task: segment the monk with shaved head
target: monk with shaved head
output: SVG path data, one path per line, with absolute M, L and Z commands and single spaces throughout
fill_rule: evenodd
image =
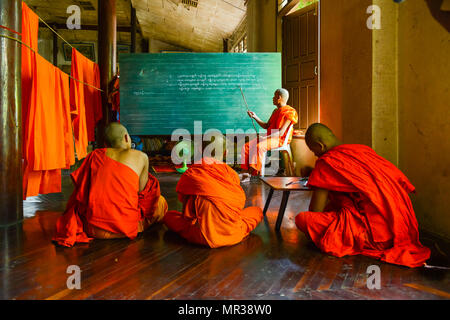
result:
M 327 126 L 317 123 L 308 128 L 305 139 L 309 149 L 318 157 L 315 167 L 308 178 L 308 186 L 314 190 L 308 212 L 301 212 L 296 216 L 295 221 L 298 228 L 311 238 L 318 248 L 327 253 L 338 257 L 361 254 L 390 263 L 412 267 L 421 267 L 430 256 L 430 250 L 422 245 L 419 240 L 418 223 L 408 194 L 415 191 L 414 187 L 403 173 L 390 162 L 376 154 L 370 147 L 356 144 L 343 144 Z
M 295 109 L 287 105 L 289 98 L 289 92 L 283 88 L 275 90 L 272 100 L 273 104 L 276 108 L 267 122 L 262 121 L 254 112 L 248 110 L 248 115 L 258 123 L 258 125 L 267 130 L 267 135 L 262 135 L 256 139 L 256 138 L 243 145 L 241 152 L 241 174 L 239 175 L 241 182 L 246 182 L 250 181 L 250 177 L 258 175 L 265 164 L 262 163 L 263 155 L 268 151 L 280 147 L 287 138 L 289 142 L 292 140 L 292 131 L 288 130 L 298 122 L 298 115 Z
M 118 123 L 110 123 L 105 130 L 106 148 L 97 149 L 91 152 L 82 163 L 81 167 L 71 174 L 75 187 L 64 214 L 57 220 L 57 231 L 53 240 L 64 246 L 72 246 L 77 242 L 88 242 L 95 238 L 105 239 L 122 238 L 128 237 L 132 239 L 149 226 L 162 220 L 168 208 L 166 200 L 160 195 L 159 181 L 148 172 L 149 163 L 147 155 L 142 152 L 131 148 L 131 139 L 126 128 Z

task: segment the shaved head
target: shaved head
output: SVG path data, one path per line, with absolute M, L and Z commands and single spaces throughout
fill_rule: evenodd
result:
M 279 94 L 279 95 L 283 100 L 286 104 L 288 102 L 289 98 L 289 91 L 283 88 L 280 88 L 275 91 L 275 92 Z
M 108 125 L 105 130 L 105 141 L 108 147 L 110 147 L 115 148 L 120 147 L 123 142 L 124 138 L 128 133 L 127 129 L 121 124 L 117 122 L 113 122 L 109 124 Z
M 320 123 L 314 123 L 308 127 L 307 131 L 305 135 L 305 139 L 306 143 L 310 149 L 314 152 L 317 157 L 321 155 L 333 147 L 337 145 L 342 144 L 341 143 L 330 129 L 326 126 Z
M 332 131 L 326 126 L 320 123 L 314 123 L 308 127 L 305 137 L 305 140 L 313 142 L 324 141 L 329 139 L 335 137 Z

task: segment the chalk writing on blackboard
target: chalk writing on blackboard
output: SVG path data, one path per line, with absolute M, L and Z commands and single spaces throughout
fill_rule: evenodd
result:
M 252 83 L 251 89 L 256 90 L 261 89 L 262 87 L 256 76 L 251 74 L 222 74 L 200 74 L 178 75 L 175 80 L 167 84 L 168 87 L 176 87 L 181 92 L 213 90 L 219 90 L 234 89 L 245 84 Z

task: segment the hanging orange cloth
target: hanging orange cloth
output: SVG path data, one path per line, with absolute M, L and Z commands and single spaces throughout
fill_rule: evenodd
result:
M 160 214 L 158 205 L 162 197 L 158 180 L 150 174 L 145 188 L 139 193 L 139 176 L 129 167 L 107 156 L 106 149 L 95 149 L 83 161 L 82 166 L 71 174 L 75 188 L 69 200 L 64 214 L 58 219 L 56 227 L 56 235 L 52 239 L 61 245 L 71 247 L 77 242 L 89 242 L 92 238 L 89 232 L 90 226 L 96 227 L 111 233 L 124 235 L 132 239 L 137 236 L 139 223 L 145 219 L 152 220 L 153 216 Z
M 29 196 L 34 196 L 38 194 L 56 193 L 61 191 L 61 168 L 69 169 L 75 162 L 73 136 L 70 114 L 69 97 L 69 80 L 68 75 L 52 65 L 41 57 L 37 56 L 36 58 L 40 65 L 36 69 L 37 87 L 33 92 L 32 96 L 38 98 L 38 102 L 32 104 L 32 122 L 30 126 L 35 131 L 30 131 L 30 136 L 24 139 L 27 143 L 29 151 L 24 174 L 24 199 Z M 48 90 L 52 87 L 55 94 L 52 100 L 49 95 L 42 101 L 42 96 L 46 97 L 42 90 Z M 40 106 L 44 106 L 45 110 L 35 109 Z M 45 147 L 49 145 L 54 147 L 52 148 Z M 38 161 L 36 161 L 36 153 L 38 156 Z
M 36 54 L 36 68 L 35 77 L 33 83 L 30 116 L 33 132 L 30 137 L 33 139 L 34 153 L 29 157 L 33 164 L 33 170 L 50 170 L 64 168 L 66 167 L 65 151 L 64 116 L 64 112 L 66 108 L 61 102 L 60 95 L 64 93 L 60 90 L 60 82 L 56 80 L 57 74 L 56 67 L 38 54 Z
M 27 47 L 23 45 L 21 50 L 22 54 L 21 80 L 22 86 L 22 136 L 27 137 L 27 129 L 28 117 L 30 102 L 33 79 L 33 75 L 35 71 L 35 53 Z M 22 42 L 29 46 L 31 48 L 36 51 L 38 50 L 39 17 L 22 1 Z M 23 154 L 25 154 L 25 144 L 23 144 Z
M 237 174 L 233 169 L 226 164 L 212 158 L 203 158 L 201 164 L 193 164 L 181 177 L 176 188 L 179 199 L 183 204 L 183 212 L 169 211 L 164 218 L 164 222 L 169 229 L 180 234 L 184 238 L 191 242 L 208 246 L 214 248 L 236 244 L 240 242 L 259 224 L 263 217 L 261 208 L 255 207 L 249 207 L 244 209 L 246 197 Z
M 389 162 L 375 153 L 371 148 L 361 145 L 339 145 L 329 150 L 318 159 L 308 181 L 308 186 L 329 190 L 329 202 L 323 212 L 301 212 L 296 216 L 295 221 L 298 228 L 308 235 L 318 247 L 325 252 L 339 257 L 360 254 L 379 259 L 386 262 L 411 267 L 423 266 L 424 262 L 430 257 L 430 250 L 422 245 L 419 240 L 418 225 L 412 205 L 408 194 L 414 191 L 414 187 L 399 169 Z
M 58 68 L 55 68 L 56 76 L 56 98 L 62 107 L 63 115 L 64 141 L 65 149 L 65 169 L 69 169 L 75 162 L 75 155 L 72 122 L 70 108 L 69 76 Z
M 71 79 L 70 84 L 70 102 L 73 121 L 73 127 L 75 139 L 75 146 L 78 159 L 83 159 L 87 154 L 88 141 L 95 141 L 95 127 L 97 123 L 102 117 L 101 92 L 93 87 L 100 88 L 100 74 L 98 65 L 84 56 L 73 47 L 72 54 L 71 76 L 78 80 Z M 80 82 L 88 83 L 90 86 L 86 85 Z
M 255 172 L 260 172 L 262 167 L 262 158 L 264 153 L 270 150 L 281 146 L 283 143 L 288 132 L 288 130 L 281 136 L 275 136 L 267 139 L 263 137 L 259 139 L 259 143 L 256 139 L 251 140 L 242 147 L 241 156 L 241 169 L 248 170 L 252 167 Z M 291 125 L 295 125 L 298 121 L 298 115 L 295 109 L 287 105 L 274 110 L 268 122 L 269 126 L 267 130 L 267 135 L 276 134 L 276 130 L 281 130 L 281 129 L 287 120 L 291 121 Z M 292 131 L 287 141 L 290 143 L 292 138 Z
M 61 168 L 66 168 L 74 163 L 72 133 L 71 123 L 63 119 L 70 119 L 69 93 L 68 88 L 68 77 L 60 70 L 26 46 L 22 46 L 22 107 L 23 149 L 24 164 L 23 169 L 23 198 L 36 195 L 61 191 Z M 37 52 L 39 18 L 23 2 L 22 13 L 23 42 Z
M 22 96 L 22 135 L 23 139 L 22 148 L 22 152 L 24 160 L 23 165 L 23 186 L 24 198 L 25 200 L 28 188 L 29 175 L 27 169 L 28 165 L 28 150 L 29 146 L 27 137 L 29 132 L 28 120 L 29 116 L 31 94 L 33 82 L 33 76 L 35 73 L 35 53 L 23 44 L 21 51 L 22 51 L 21 70 Z M 38 40 L 39 18 L 22 0 L 22 42 L 34 50 L 38 50 Z M 33 175 L 31 186 L 35 190 L 30 194 L 37 195 L 40 182 L 40 175 Z
M 61 88 L 60 75 L 60 71 L 48 61 L 38 54 L 35 54 L 35 70 L 33 76 L 33 81 L 26 127 L 26 135 L 24 138 L 25 147 L 24 192 L 24 198 L 40 194 L 59 192 L 61 191 L 61 168 L 66 168 L 70 160 L 66 158 L 66 149 L 71 146 L 66 146 L 65 139 L 71 130 L 64 121 L 65 115 L 67 111 L 68 92 Z

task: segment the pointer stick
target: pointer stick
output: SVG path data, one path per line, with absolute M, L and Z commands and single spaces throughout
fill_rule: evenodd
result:
M 247 109 L 247 111 L 250 111 L 248 105 L 246 101 L 246 99 L 241 87 L 239 86 L 241 93 Z M 256 133 L 257 138 L 258 140 L 258 132 L 256 128 L 254 123 L 254 119 L 252 118 L 251 118 L 254 129 Z

